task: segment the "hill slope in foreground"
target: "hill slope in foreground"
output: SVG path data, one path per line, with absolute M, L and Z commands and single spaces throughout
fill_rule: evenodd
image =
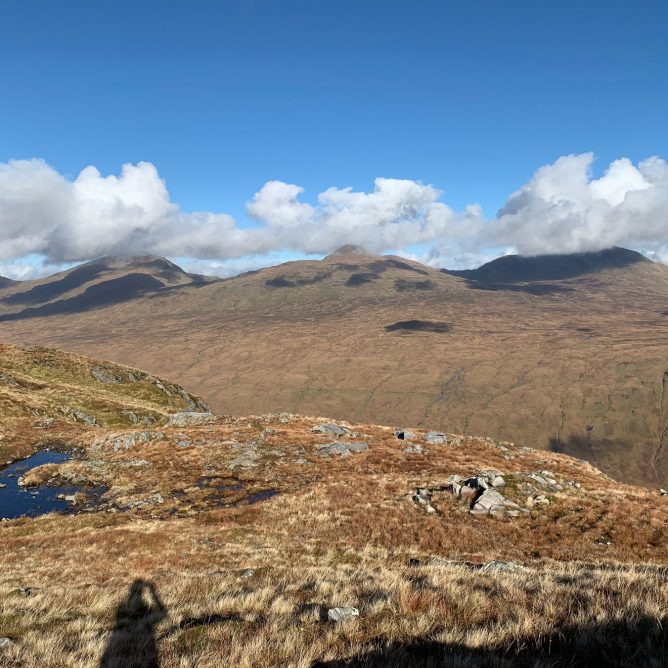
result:
M 202 411 L 205 404 L 177 386 L 135 370 L 44 349 L 5 347 L 0 351 L 2 456 L 8 460 L 45 445 L 74 453 L 73 459 L 24 472 L 21 487 L 42 495 L 49 485 L 76 484 L 81 489 L 71 500 L 71 513 L 10 520 L 0 523 L 0 663 L 4 666 L 248 666 L 465 666 L 664 665 L 668 656 L 668 496 L 615 482 L 589 464 L 567 456 L 469 436 L 326 421 L 286 414 L 222 418 Z M 336 623 L 333 608 L 356 608 L 358 615 Z M 93 503 L 86 499 L 86 486 L 106 490 Z
M 105 261 L 127 273 L 107 275 L 102 302 L 86 288 L 81 295 L 39 292 L 55 283 L 15 284 L 0 293 L 0 337 L 7 342 L 37 343 L 109 359 L 173 378 L 209 400 L 215 411 L 238 415 L 285 411 L 366 422 L 403 423 L 469 434 L 480 434 L 589 459 L 618 480 L 668 487 L 668 372 L 668 269 L 624 248 L 582 255 L 539 258 L 503 257 L 474 272 L 444 272 L 396 257 L 372 257 L 350 248 L 320 261 L 294 262 L 221 281 L 196 281 L 170 264 L 176 286 L 161 283 L 154 267 L 165 261 L 145 259 L 131 266 Z M 66 275 L 55 281 L 62 288 L 88 277 Z M 29 296 L 49 302 L 26 302 Z

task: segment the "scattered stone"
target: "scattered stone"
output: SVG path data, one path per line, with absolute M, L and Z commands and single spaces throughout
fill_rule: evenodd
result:
M 368 444 L 364 442 L 354 442 L 334 441 L 330 443 L 317 445 L 320 456 L 325 456 L 338 454 L 343 457 L 348 457 L 355 453 L 359 453 L 368 449 Z
M 398 430 L 394 432 L 397 439 L 404 440 L 412 440 L 416 438 L 415 432 L 411 430 Z
M 444 444 L 448 442 L 446 435 L 442 432 L 430 431 L 424 437 L 425 442 L 432 444 Z
M 410 454 L 423 454 L 423 448 L 421 444 L 416 443 L 408 446 L 404 449 L 404 452 Z
M 256 570 L 251 568 L 249 568 L 241 571 L 239 575 L 240 578 L 248 578 L 252 577 L 256 574 Z
M 317 433 L 339 436 L 347 435 L 351 435 L 354 433 L 349 428 L 338 425 L 331 423 L 323 423 L 316 425 L 312 428 L 312 432 Z
M 327 616 L 329 620 L 336 623 L 355 618 L 359 616 L 359 609 L 352 607 L 335 607 L 328 610 Z
M 436 511 L 431 504 L 432 497 L 433 495 L 431 490 L 427 488 L 417 488 L 412 496 L 413 501 L 421 505 L 425 506 L 426 511 L 431 514 L 436 513 Z
M 506 483 L 503 477 L 499 475 L 496 475 L 491 481 L 491 483 L 492 487 L 497 488 L 501 488 L 506 486 Z
M 7 637 L 0 637 L 0 652 L 1 652 L 7 649 L 13 645 L 14 645 L 14 641 L 11 638 Z
M 0 483 L 0 489 L 3 489 L 7 487 L 7 485 L 3 483 Z
M 295 463 L 299 465 L 304 465 L 308 464 L 308 462 L 307 460 L 303 458 L 300 458 L 296 460 Z
M 182 427 L 210 424 L 215 420 L 215 416 L 210 412 L 181 411 L 168 416 L 168 425 Z
M 98 366 L 92 367 L 91 372 L 94 378 L 99 382 L 106 384 L 121 384 L 123 381 L 122 377 L 114 373 L 102 366 Z
M 659 491 L 660 495 L 663 496 L 668 496 L 668 492 L 666 489 L 662 488 Z
M 181 448 L 193 446 L 193 441 L 185 439 L 183 440 L 179 440 L 176 445 Z
M 34 427 L 36 428 L 34 429 L 48 429 L 52 428 L 53 425 L 55 421 L 56 420 L 52 417 L 48 417 L 43 420 L 39 422 L 35 423 Z

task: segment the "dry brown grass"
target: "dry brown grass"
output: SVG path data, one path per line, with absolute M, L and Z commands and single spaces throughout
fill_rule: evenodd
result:
M 165 501 L 117 513 L 103 512 L 67 517 L 53 515 L 4 523 L 0 529 L 0 633 L 17 639 L 2 660 L 9 666 L 96 666 L 113 636 L 116 609 L 135 579 L 153 582 L 170 615 L 153 629 L 163 668 L 190 666 L 300 666 L 373 665 L 437 665 L 443 655 L 459 666 L 562 666 L 576 658 L 583 665 L 661 665 L 666 657 L 665 623 L 668 612 L 667 545 L 668 505 L 663 498 L 638 488 L 619 486 L 588 465 L 562 456 L 507 447 L 514 459 L 506 461 L 495 444 L 470 438 L 460 445 L 428 446 L 424 455 L 406 455 L 403 443 L 384 427 L 360 426 L 370 450 L 347 458 L 320 458 L 314 446 L 329 439 L 311 432 L 313 419 L 265 417 L 221 420 L 213 426 L 166 430 L 166 439 L 123 452 L 95 449 L 95 462 L 107 461 L 110 506 L 133 503 L 160 493 Z M 583 486 L 554 496 L 549 507 L 514 520 L 473 517 L 445 498 L 435 502 L 440 514 L 428 515 L 406 497 L 415 485 L 442 483 L 451 472 L 471 473 L 494 467 L 509 475 L 549 468 L 558 479 L 577 479 Z M 85 474 L 88 458 L 35 470 L 35 479 Z M 337 626 L 321 619 L 329 606 L 358 606 L 361 618 Z M 522 572 L 481 572 L 473 564 L 508 558 L 529 566 Z M 202 478 L 243 484 L 243 488 L 212 492 L 195 483 Z M 228 468 L 244 447 L 257 452 L 253 469 Z M 281 490 L 275 497 L 250 506 L 242 502 L 249 493 L 268 488 Z M 459 565 L 429 565 L 433 556 L 457 561 Z M 150 463 L 150 469 L 122 465 L 139 458 Z M 22 597 L 20 587 L 34 587 L 34 596 Z M 257 571 L 248 578 L 240 576 L 246 567 Z M 185 436 L 194 445 L 179 448 Z
M 14 520 L 0 524 L 0 636 L 15 640 L 0 656 L 2 668 L 100 666 L 143 666 L 154 642 L 163 668 L 231 666 L 438 666 L 498 666 L 630 665 L 663 666 L 667 660 L 668 582 L 668 499 L 650 491 L 617 483 L 589 464 L 561 455 L 461 435 L 448 445 L 428 445 L 417 430 L 423 453 L 406 452 L 407 443 L 396 438 L 392 428 L 365 424 L 349 425 L 359 436 L 340 439 L 367 442 L 368 450 L 348 457 L 321 457 L 317 446 L 334 439 L 311 430 L 321 420 L 284 414 L 244 418 L 220 417 L 211 424 L 182 428 L 160 426 L 163 437 L 119 448 L 116 441 L 140 428 L 96 427 L 67 432 L 78 457 L 67 463 L 37 468 L 24 477 L 27 483 L 66 482 L 104 484 L 110 487 L 95 512 Z M 429 515 L 409 498 L 414 487 L 442 487 L 450 474 L 470 475 L 490 469 L 501 471 L 509 482 L 503 492 L 524 506 L 521 483 L 527 473 L 548 470 L 565 488 L 549 495 L 550 503 L 514 520 L 474 516 L 445 493 L 434 495 L 435 514 Z M 131 615 L 123 604 L 134 581 L 152 582 L 167 611 Z M 332 606 L 356 606 L 360 618 L 337 625 L 322 619 Z M 511 572 L 479 569 L 480 565 L 494 559 L 521 563 L 526 569 Z M 131 657 L 100 664 L 107 648 L 131 647 Z M 272 497 L 249 504 L 255 493 L 276 491 Z M 36 440 L 41 432 L 27 425 L 25 434 Z
M 95 564 L 83 579 L 73 580 L 67 570 L 58 579 L 2 573 L 0 615 L 3 631 L 16 638 L 16 644 L 3 656 L 4 666 L 96 666 L 109 645 L 118 648 L 119 637 L 113 635 L 116 610 L 126 596 L 133 577 L 151 577 L 168 614 L 153 627 L 135 630 L 136 636 L 128 640 L 135 651 L 140 642 L 155 637 L 162 667 L 264 666 L 316 666 L 355 665 L 365 659 L 364 665 L 437 666 L 448 656 L 448 665 L 485 666 L 644 665 L 658 668 L 665 665 L 667 642 L 668 582 L 665 574 L 649 568 L 591 568 L 576 563 L 540 565 L 523 573 L 481 572 L 450 566 L 395 568 L 385 566 L 380 555 L 364 552 L 361 565 L 288 566 L 277 562 L 245 577 L 227 563 L 224 547 L 207 569 L 185 565 L 131 573 L 112 567 L 112 572 L 101 574 Z M 327 608 L 352 604 L 360 609 L 360 619 L 336 625 L 325 620 Z M 32 597 L 22 598 L 16 587 L 27 582 L 36 589 Z M 125 655 L 116 666 L 142 666 Z

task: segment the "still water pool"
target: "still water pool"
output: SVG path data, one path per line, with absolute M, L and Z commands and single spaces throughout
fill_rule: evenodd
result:
M 62 486 L 48 486 L 44 485 L 27 488 L 19 487 L 18 481 L 26 472 L 38 466 L 51 463 L 60 464 L 72 458 L 70 454 L 48 450 L 40 451 L 25 459 L 13 463 L 0 469 L 0 518 L 13 519 L 24 516 L 35 517 L 52 512 L 71 513 L 82 508 L 73 506 L 63 499 L 57 496 L 62 495 L 73 495 L 78 492 L 82 492 L 94 499 L 104 493 L 105 489 L 100 487 Z

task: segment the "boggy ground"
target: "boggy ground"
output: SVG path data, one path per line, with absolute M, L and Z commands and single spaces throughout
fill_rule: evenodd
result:
M 322 421 L 285 414 L 245 418 L 204 418 L 199 426 L 83 427 L 70 445 L 80 454 L 77 460 L 36 469 L 24 478 L 27 484 L 73 480 L 110 487 L 95 510 L 72 516 L 50 515 L 0 524 L 0 636 L 11 639 L 0 652 L 1 666 L 338 666 L 353 665 L 462 666 L 665 665 L 668 657 L 668 499 L 655 492 L 614 482 L 591 465 L 569 457 L 476 438 L 451 436 L 442 444 L 427 443 L 421 430 L 408 441 L 396 438 L 393 427 L 348 425 L 353 434 L 331 435 L 312 431 Z M 467 477 L 490 469 L 500 472 L 508 483 L 500 491 L 529 511 L 516 518 L 477 517 L 446 491 L 434 492 L 432 514 L 411 498 L 416 487 L 443 488 L 452 473 Z M 547 504 L 528 503 L 529 475 L 537 473 L 558 483 L 543 490 Z M 337 624 L 326 618 L 329 607 L 357 607 L 360 616 Z M 336 441 L 354 444 L 349 455 L 324 454 L 321 446 Z

